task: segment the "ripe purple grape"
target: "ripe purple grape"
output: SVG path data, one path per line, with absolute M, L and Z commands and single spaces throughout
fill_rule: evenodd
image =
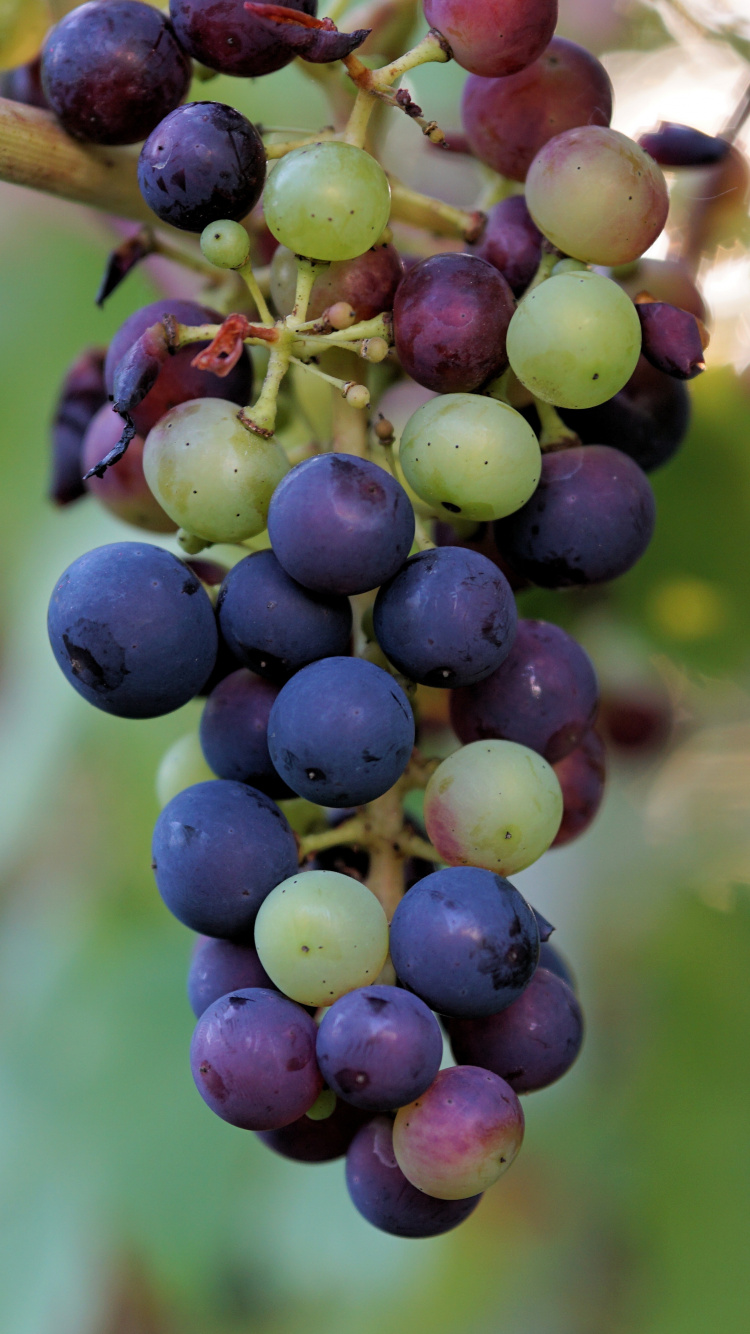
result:
M 37 57 L 34 61 L 5 71 L 0 76 L 0 96 L 19 103 L 49 110 L 49 104 L 43 89 L 41 77 L 41 57 Z
M 288 1125 L 276 1130 L 257 1132 L 258 1139 L 270 1149 L 284 1157 L 297 1162 L 314 1163 L 327 1162 L 344 1156 L 357 1133 L 370 1120 L 370 1116 L 338 1098 L 333 1114 L 323 1120 L 314 1120 L 305 1115 Z
M 482 1194 L 458 1200 L 439 1200 L 420 1191 L 407 1180 L 397 1163 L 393 1148 L 393 1125 L 387 1117 L 378 1117 L 358 1131 L 347 1153 L 346 1180 L 351 1199 L 360 1214 L 374 1226 L 385 1232 L 399 1237 L 422 1238 L 441 1235 L 462 1223 L 476 1209 Z
M 317 1058 L 321 1072 L 328 1086 L 340 1097 L 365 1111 L 384 1112 L 405 1105 L 421 1095 L 432 1084 L 439 1070 L 443 1052 L 442 1035 L 437 1021 L 426 1005 L 416 996 L 392 986 L 370 986 L 352 991 L 338 999 L 324 1016 L 318 1029 Z
M 657 130 L 642 134 L 638 141 L 641 147 L 663 167 L 697 167 L 717 164 L 725 160 L 731 151 L 728 139 L 708 135 L 690 126 L 671 122 L 661 122 Z
M 187 982 L 188 1000 L 197 1019 L 216 1001 L 233 991 L 259 987 L 271 990 L 277 990 L 260 963 L 254 946 L 250 944 L 241 944 L 209 937 L 203 937 L 197 941 L 191 960 Z
M 471 0 L 424 0 L 424 13 L 428 23 L 442 34 L 450 45 L 453 56 L 457 63 L 474 74 L 492 77 L 510 75 L 525 68 L 540 55 L 552 38 L 558 17 L 558 0 Z
M 410 269 L 397 289 L 393 309 L 395 345 L 402 367 L 418 383 L 442 393 L 473 391 L 507 365 L 506 333 L 516 306 L 513 295 L 503 275 L 479 256 L 450 253 L 428 258 Z
M 691 419 L 690 398 L 685 384 L 656 369 L 642 356 L 631 379 L 613 398 L 594 408 L 581 410 L 563 410 L 562 417 L 576 432 L 584 445 L 605 443 L 628 455 L 647 473 L 665 464 L 677 451 L 686 437 Z
M 635 306 L 641 322 L 643 338 L 643 354 L 656 369 L 679 380 L 691 380 L 705 369 L 703 342 L 698 321 L 691 313 L 663 302 L 643 302 Z
M 479 257 L 487 261 L 503 275 L 514 294 L 518 296 L 526 289 L 538 268 L 542 251 L 542 235 L 530 215 L 523 196 L 517 195 L 502 200 L 489 210 L 485 230 L 476 251 Z
M 200 722 L 201 746 L 208 765 L 219 778 L 246 783 L 276 800 L 293 796 L 291 792 L 279 777 L 270 759 L 267 741 L 268 721 L 273 704 L 279 692 L 279 687 L 242 668 L 227 676 L 214 687 L 206 702 Z
M 60 389 L 51 430 L 52 456 L 52 473 L 49 489 L 50 498 L 59 506 L 66 506 L 85 494 L 86 488 L 82 480 L 84 470 L 81 460 L 84 436 L 95 415 L 107 403 L 107 392 L 104 380 L 104 349 L 92 348 L 84 352 L 70 367 Z
M 279 70 L 294 58 L 294 52 L 284 40 L 282 25 L 264 23 L 262 18 L 245 9 L 237 0 L 170 0 L 170 15 L 180 42 L 188 53 L 207 67 L 229 75 L 254 78 Z M 317 13 L 317 0 L 285 0 L 285 8 L 313 16 Z
M 574 840 L 586 831 L 596 817 L 603 798 L 606 778 L 606 747 L 597 732 L 592 729 L 585 736 L 578 747 L 554 766 L 563 794 L 563 819 L 552 847 L 563 846 Z
M 561 979 L 577 995 L 577 984 L 572 970 L 563 956 L 556 946 L 546 941 L 540 947 L 539 963 L 537 970 L 545 969 Z
M 471 150 L 480 160 L 505 177 L 525 182 L 528 170 L 538 151 L 551 139 L 564 131 L 583 125 L 609 126 L 612 113 L 613 89 L 606 71 L 596 57 L 574 42 L 556 35 L 537 59 L 520 72 L 505 77 L 490 79 L 471 74 L 463 87 L 462 119 Z
M 122 520 L 135 526 L 152 532 L 171 533 L 176 532 L 176 526 L 163 510 L 149 489 L 143 471 L 143 438 L 137 435 L 130 443 L 125 455 L 101 477 L 91 476 L 84 485 L 101 505 Z M 123 421 L 110 404 L 105 403 L 90 423 L 83 442 L 80 461 L 80 475 L 87 473 L 116 445 L 123 432 Z
M 47 100 L 68 133 L 83 140 L 106 145 L 134 144 L 146 138 L 165 116 L 177 107 L 188 91 L 192 72 L 191 63 L 177 40 L 171 22 L 150 5 L 133 0 L 90 0 L 63 17 L 48 34 L 42 50 L 42 83 Z

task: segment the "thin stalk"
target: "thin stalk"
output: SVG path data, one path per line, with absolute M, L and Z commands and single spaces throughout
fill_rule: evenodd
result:
M 263 323 L 272 326 L 275 322 L 259 284 L 250 261 L 248 261 L 243 267 L 237 271 L 246 284 Z

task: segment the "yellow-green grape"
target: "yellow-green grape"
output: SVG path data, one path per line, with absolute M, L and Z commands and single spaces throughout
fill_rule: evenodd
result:
M 276 887 L 263 902 L 256 921 L 255 942 L 261 963 L 277 987 L 294 1000 L 307 1005 L 328 1005 L 347 992 L 375 982 L 388 954 L 388 927 L 385 913 L 374 895 L 360 882 L 337 872 L 309 871 L 292 876 Z
M 337 1101 L 335 1093 L 329 1089 L 324 1089 L 320 1094 L 311 1108 L 309 1108 L 305 1115 L 311 1120 L 316 1121 L 322 1121 L 327 1119 L 332 1115 L 335 1110 Z
M 587 270 L 587 265 L 583 262 L 575 259 L 565 258 L 556 263 L 552 270 L 552 276 L 557 276 L 563 273 L 575 273 L 582 272 Z
M 206 227 L 200 238 L 201 249 L 206 259 L 217 267 L 224 269 L 238 269 L 244 266 L 250 255 L 250 241 L 248 233 L 240 223 L 232 220 L 221 220 Z
M 174 796 L 189 787 L 215 778 L 216 776 L 206 763 L 197 732 L 190 732 L 174 742 L 164 754 L 157 770 L 155 786 L 157 798 L 162 808 L 168 804 Z
M 53 20 L 46 0 L 0 0 L 0 69 L 8 69 L 31 61 L 38 53 L 45 35 Z
M 399 462 L 406 480 L 416 493 L 439 514 L 445 517 L 458 516 L 465 520 L 490 521 L 509 515 L 525 504 L 537 487 L 541 472 L 541 455 L 536 435 L 521 414 L 506 404 L 493 399 L 466 393 L 456 393 L 433 398 L 417 410 L 404 427 L 400 443 Z
M 273 491 L 289 469 L 288 459 L 278 443 L 247 430 L 238 419 L 239 406 L 217 398 L 191 400 L 174 408 L 149 432 L 144 449 L 143 465 L 147 483 L 167 514 L 183 529 L 209 542 L 239 542 L 261 533 L 266 528 L 268 509 Z
M 444 760 L 430 780 L 425 792 L 424 817 L 428 836 L 444 860 L 450 864 L 477 866 L 508 876 L 532 864 L 550 847 L 559 829 L 563 811 L 562 791 L 554 770 L 544 758 L 527 747 L 503 739 L 471 742 Z
M 383 169 L 371 155 L 353 145 L 329 141 L 303 146 L 287 154 L 278 162 L 268 178 L 263 199 L 265 221 L 274 236 L 296 254 L 329 261 L 352 259 L 368 250 L 380 237 L 388 221 L 390 210 L 390 187 Z
M 613 397 L 628 382 L 636 367 L 641 349 L 641 325 L 633 302 L 614 281 L 589 271 L 553 276 L 525 296 L 511 319 L 507 337 L 507 348 L 511 367 L 524 386 L 537 397 L 558 407 L 577 409 L 594 407 Z

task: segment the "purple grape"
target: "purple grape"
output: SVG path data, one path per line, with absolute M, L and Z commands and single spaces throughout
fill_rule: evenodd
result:
M 395 345 L 402 367 L 409 376 L 425 387 L 444 393 L 474 391 L 507 365 L 506 334 L 516 306 L 512 292 L 502 273 L 477 255 L 450 253 L 430 257 L 411 268 L 397 288 L 393 309 Z
M 540 947 L 539 961 L 537 971 L 543 969 L 562 979 L 574 993 L 577 993 L 577 986 L 572 970 L 558 949 L 549 942 L 545 942 Z
M 104 367 L 105 353 L 103 349 L 93 348 L 84 352 L 70 367 L 60 390 L 52 426 L 52 473 L 49 491 L 50 498 L 59 506 L 66 506 L 87 492 L 82 479 L 84 470 L 82 463 L 83 440 L 90 423 L 107 401 L 107 393 L 104 381 Z
M 641 324 L 643 339 L 642 346 L 643 354 L 656 369 L 679 380 L 691 380 L 705 369 L 704 349 L 699 323 L 694 315 L 680 308 L 661 302 L 645 302 L 635 305 Z
M 141 718 L 160 716 L 179 708 L 195 696 L 211 670 L 218 649 L 215 618 L 210 599 L 193 574 L 173 554 L 154 546 L 133 541 L 98 547 L 79 558 L 64 572 L 53 591 L 48 614 L 48 630 L 53 652 L 68 682 L 92 705 L 120 717 Z
M 465 1017 L 495 1014 L 516 1000 L 528 983 L 538 962 L 539 934 L 534 912 L 510 882 L 488 871 L 472 867 L 450 867 L 427 876 L 409 891 L 397 908 L 391 926 L 391 957 L 399 979 L 433 1008 L 442 1013 Z
M 469 686 L 485 679 L 507 658 L 515 635 L 517 619 L 515 601 L 507 580 L 489 560 L 477 553 L 453 546 L 418 553 L 379 591 L 374 608 L 374 627 L 377 640 L 387 657 L 405 676 L 423 685 L 445 687 Z
M 376 985 L 357 989 L 339 998 L 323 1017 L 318 1031 L 317 1060 L 326 1083 L 337 1095 L 360 1109 L 375 1113 L 399 1108 L 419 1097 L 434 1081 L 440 1067 L 443 1051 L 442 1035 L 435 1016 L 418 997 L 396 987 Z
M 534 496 L 519 510 L 494 525 L 499 550 L 515 570 L 543 588 L 558 588 L 607 582 L 627 572 L 644 553 L 653 535 L 656 513 L 654 496 L 645 474 L 626 454 L 607 446 L 591 445 L 544 455 L 541 480 Z
M 516 296 L 520 295 L 530 283 L 539 266 L 542 250 L 542 235 L 531 218 L 523 196 L 510 196 L 496 204 L 489 210 L 486 226 L 480 243 L 476 248 L 476 254 L 488 262 L 501 273 Z
M 242 220 L 260 199 L 265 180 L 266 158 L 262 138 L 253 124 L 233 108 L 218 102 L 201 101 L 186 104 L 173 111 L 153 130 L 142 149 L 138 165 L 138 181 L 145 201 L 161 221 L 186 231 L 200 233 L 209 224 L 220 219 Z
M 204 937 L 197 942 L 191 960 L 187 982 L 188 1000 L 197 1019 L 217 1000 L 233 991 L 258 987 L 276 991 L 276 987 L 263 969 L 253 944 L 237 944 L 226 940 Z
M 276 800 L 294 795 L 279 777 L 271 762 L 267 741 L 267 727 L 271 710 L 280 688 L 242 667 L 216 685 L 208 698 L 201 717 L 200 730 L 201 745 L 207 762 L 217 777 L 248 784 Z
M 133 144 L 145 139 L 164 117 L 175 109 L 187 93 L 192 75 L 192 64 L 178 42 L 170 20 L 149 5 L 136 0 L 90 0 L 62 18 L 48 33 L 42 49 L 42 83 L 47 100 L 66 130 L 75 137 L 100 144 L 114 145 Z
M 315 17 L 317 10 L 317 0 L 287 0 L 277 16 L 268 12 L 267 7 L 237 0 L 170 0 L 171 17 L 180 40 L 187 51 L 197 60 L 212 69 L 235 76 L 255 78 L 280 70 L 297 56 L 316 63 L 342 59 L 362 44 L 368 34 L 366 29 L 350 33 L 340 33 L 334 28 L 311 26 L 288 20 L 287 15 L 294 11 L 301 15 Z
M 510 740 L 535 750 L 553 764 L 561 760 L 578 746 L 595 720 L 599 695 L 597 679 L 590 659 L 578 643 L 561 628 L 548 622 L 522 619 L 518 623 L 517 635 L 509 654 L 493 674 L 478 684 L 452 693 L 450 704 L 452 725 L 462 743 L 488 739 Z
M 142 437 L 136 436 L 131 440 L 127 452 L 115 467 L 108 468 L 103 477 L 91 476 L 85 483 L 87 491 L 103 506 L 125 522 L 146 530 L 159 533 L 175 533 L 177 526 L 164 512 L 146 483 L 142 463 L 144 444 Z M 84 475 L 104 458 L 120 439 L 123 431 L 123 421 L 109 403 L 105 403 L 90 423 L 83 442 L 80 463 L 80 474 Z
M 289 576 L 306 588 L 329 594 L 349 595 L 374 589 L 394 575 L 409 555 L 415 531 L 414 511 L 403 487 L 380 466 L 347 454 L 332 453 L 315 456 L 296 466 L 282 480 L 272 497 L 268 518 L 268 530 L 274 553 Z
M 657 130 L 642 134 L 638 141 L 642 148 L 663 167 L 697 167 L 717 164 L 724 161 L 730 152 L 730 143 L 725 139 L 709 135 L 686 125 L 670 122 L 661 122 Z
M 268 729 L 269 752 L 278 773 L 295 793 L 316 803 L 337 808 L 357 806 L 376 799 L 390 789 L 404 772 L 413 750 L 415 730 L 413 714 L 406 695 L 386 671 L 360 658 L 328 657 L 303 668 L 282 689 L 272 709 Z
M 551 39 L 557 22 L 558 0 L 422 0 L 426 21 L 441 33 L 450 45 L 453 56 L 457 63 L 472 73 L 488 77 L 505 76 L 524 69 L 542 53 Z
M 606 774 L 606 747 L 597 732 L 592 729 L 583 738 L 579 746 L 554 767 L 562 790 L 564 806 L 560 828 L 551 846 L 556 847 L 564 846 L 584 833 L 592 823 L 600 808 L 604 793 Z
M 467 1064 L 482 1067 L 501 1077 L 519 1094 L 533 1092 L 548 1086 L 560 1078 L 569 1070 L 579 1053 L 583 1039 L 583 1017 L 576 995 L 561 977 L 539 967 L 521 997 L 501 1013 L 478 1019 L 451 1019 L 448 1025 L 450 1040 L 456 1060 L 462 1065 Z
M 249 401 L 252 390 L 252 364 L 245 350 L 236 366 L 225 378 L 194 368 L 191 364 L 195 356 L 209 344 L 201 342 L 180 349 L 166 360 L 152 389 L 131 414 L 138 434 L 144 437 L 171 408 L 195 398 L 214 397 L 242 404 Z M 106 392 L 112 394 L 118 367 L 138 339 L 152 326 L 159 323 L 168 315 L 184 325 L 220 324 L 222 318 L 217 312 L 196 302 L 164 298 L 141 308 L 128 317 L 114 336 L 107 352 L 105 367 Z
M 155 827 L 152 846 L 152 864 L 161 897 L 175 917 L 193 930 L 203 934 L 242 941 L 251 938 L 254 920 L 260 906 L 271 890 L 298 870 L 297 844 L 291 829 L 279 808 L 262 793 L 242 783 L 216 779 L 191 786 L 175 796 L 162 811 Z
M 295 582 L 286 572 L 272 551 L 266 550 L 245 557 L 228 574 L 222 585 L 217 604 L 221 634 L 232 652 L 240 662 L 271 680 L 282 681 L 312 661 L 329 656 L 345 656 L 349 651 L 352 626 L 351 605 L 346 597 L 314 592 Z
M 19 103 L 49 110 L 49 104 L 45 95 L 41 79 L 41 56 L 26 64 L 4 71 L 0 77 L 0 96 Z
M 632 377 L 620 392 L 600 406 L 582 410 L 563 410 L 561 414 L 568 425 L 574 429 L 584 444 L 606 443 L 632 458 L 647 473 L 663 465 L 672 457 L 685 439 L 690 425 L 691 409 L 689 393 L 685 385 L 656 369 L 642 355 Z
M 370 1119 L 369 1115 L 339 1099 L 332 1114 L 324 1120 L 314 1120 L 306 1115 L 278 1130 L 258 1132 L 258 1137 L 266 1146 L 282 1156 L 297 1162 L 317 1163 L 330 1161 L 344 1156 L 356 1134 Z
M 608 743 L 623 754 L 631 756 L 640 752 L 657 752 L 667 745 L 673 730 L 675 719 L 673 702 L 663 682 L 653 681 L 649 683 L 635 683 L 604 693 L 600 715 L 600 725 Z
M 191 1042 L 190 1063 L 197 1089 L 209 1107 L 224 1120 L 243 1129 L 262 1131 L 279 1129 L 301 1118 L 317 1100 L 323 1084 L 315 1060 L 316 1024 L 304 1009 L 277 992 L 261 988 L 246 988 L 223 997 L 213 1003 L 199 1019 Z
M 440 1200 L 425 1194 L 410 1184 L 398 1166 L 393 1150 L 391 1120 L 379 1116 L 360 1130 L 352 1142 L 347 1154 L 346 1179 L 350 1196 L 359 1213 L 374 1226 L 385 1232 L 399 1237 L 422 1238 L 440 1235 L 459 1225 L 476 1209 L 482 1195 L 456 1200 Z

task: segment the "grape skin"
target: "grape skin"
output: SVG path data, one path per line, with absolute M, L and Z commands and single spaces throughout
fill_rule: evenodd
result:
M 346 1179 L 351 1200 L 361 1215 L 374 1226 L 391 1235 L 407 1238 L 423 1238 L 441 1235 L 462 1223 L 476 1209 L 482 1194 L 459 1200 L 438 1200 L 418 1190 L 406 1179 L 397 1162 L 393 1150 L 393 1129 L 391 1121 L 385 1117 L 378 1117 L 360 1130 L 352 1142 L 347 1154 Z
M 60 389 L 51 430 L 52 457 L 49 496 L 54 503 L 62 507 L 72 503 L 86 493 L 81 458 L 83 440 L 87 429 L 96 414 L 107 402 L 107 392 L 104 382 L 104 349 L 90 348 L 80 355 L 69 368 Z
M 368 986 L 348 993 L 337 1000 L 324 1016 L 318 1030 L 317 1057 L 320 1070 L 327 1084 L 338 1096 L 371 1113 L 385 1112 L 415 1100 L 432 1084 L 439 1070 L 443 1053 L 442 1033 L 435 1017 L 419 997 L 391 986 Z
M 126 453 L 115 466 L 108 469 L 102 478 L 91 476 L 85 483 L 86 489 L 106 509 L 125 522 L 140 528 L 159 533 L 173 533 L 177 526 L 163 510 L 149 489 L 143 471 L 144 440 L 138 435 L 130 443 Z M 91 421 L 83 441 L 80 464 L 81 475 L 97 464 L 117 443 L 123 433 L 123 420 L 109 404 L 105 404 Z
M 338 1099 L 333 1114 L 323 1120 L 313 1120 L 307 1114 L 287 1126 L 273 1131 L 257 1132 L 258 1139 L 270 1149 L 284 1157 L 297 1162 L 314 1163 L 327 1162 L 344 1156 L 357 1133 L 370 1119 L 369 1115 Z
M 606 775 L 606 747 L 596 731 L 592 729 L 584 737 L 580 745 L 554 767 L 562 789 L 564 806 L 562 824 L 551 847 L 561 847 L 581 836 L 589 827 L 598 813 L 604 794 Z
M 573 992 L 577 995 L 577 985 L 571 969 L 558 949 L 548 942 L 544 942 L 540 947 L 540 952 L 538 969 L 544 969 L 562 979 Z
M 271 709 L 279 692 L 278 687 L 242 667 L 217 684 L 209 695 L 201 717 L 200 730 L 201 745 L 207 762 L 216 777 L 246 783 L 276 800 L 292 796 L 291 792 L 279 777 L 271 762 L 267 741 L 267 727 Z
M 523 196 L 517 195 L 506 198 L 494 205 L 489 211 L 484 233 L 475 253 L 495 267 L 505 278 L 514 294 L 518 296 L 524 291 L 534 276 L 541 260 L 542 236 L 530 215 Z
M 41 81 L 41 57 L 37 56 L 34 60 L 7 70 L 0 77 L 0 96 L 25 105 L 35 106 L 44 109 L 50 109 Z
M 321 260 L 340 261 L 353 259 L 365 253 L 379 239 L 387 224 L 390 211 L 390 186 L 382 167 L 371 155 L 353 145 L 325 141 L 293 150 L 280 159 L 269 176 L 264 193 L 264 214 L 266 223 L 273 235 L 295 253 Z
M 647 473 L 670 461 L 683 442 L 689 429 L 691 417 L 691 401 L 686 385 L 658 370 L 641 355 L 633 374 L 624 387 L 612 398 L 595 408 L 580 410 L 564 410 L 562 416 L 586 445 L 606 444 L 627 455 Z
M 175 796 L 186 788 L 202 782 L 212 780 L 215 776 L 205 761 L 197 732 L 191 732 L 182 736 L 170 746 L 163 756 L 158 768 L 155 783 L 157 798 L 161 808 L 165 807 Z
M 474 74 L 490 77 L 510 75 L 525 68 L 540 55 L 552 38 L 558 17 L 558 0 L 472 0 L 423 0 L 426 21 L 446 38 L 457 63 Z
M 207 937 L 197 940 L 190 963 L 187 982 L 188 1000 L 197 1019 L 216 1001 L 233 991 L 258 987 L 270 990 L 276 989 L 260 963 L 254 946 Z
M 307 308 L 307 319 L 319 319 L 330 306 L 343 301 L 352 308 L 356 321 L 370 320 L 382 312 L 392 310 L 395 292 L 404 274 L 403 261 L 391 243 L 377 243 L 355 259 L 333 263 L 323 269 L 314 282 Z M 295 300 L 297 265 L 293 253 L 285 246 L 278 246 L 271 262 L 271 294 L 274 305 L 280 316 L 284 317 L 291 313 Z
M 190 0 L 170 0 L 170 14 L 180 43 L 191 56 L 209 68 L 237 77 L 255 78 L 280 70 L 294 58 L 294 52 L 284 40 L 283 25 L 274 25 L 272 30 L 249 13 L 238 8 L 237 0 Z M 317 10 L 317 0 L 284 0 L 284 8 L 315 16 Z

